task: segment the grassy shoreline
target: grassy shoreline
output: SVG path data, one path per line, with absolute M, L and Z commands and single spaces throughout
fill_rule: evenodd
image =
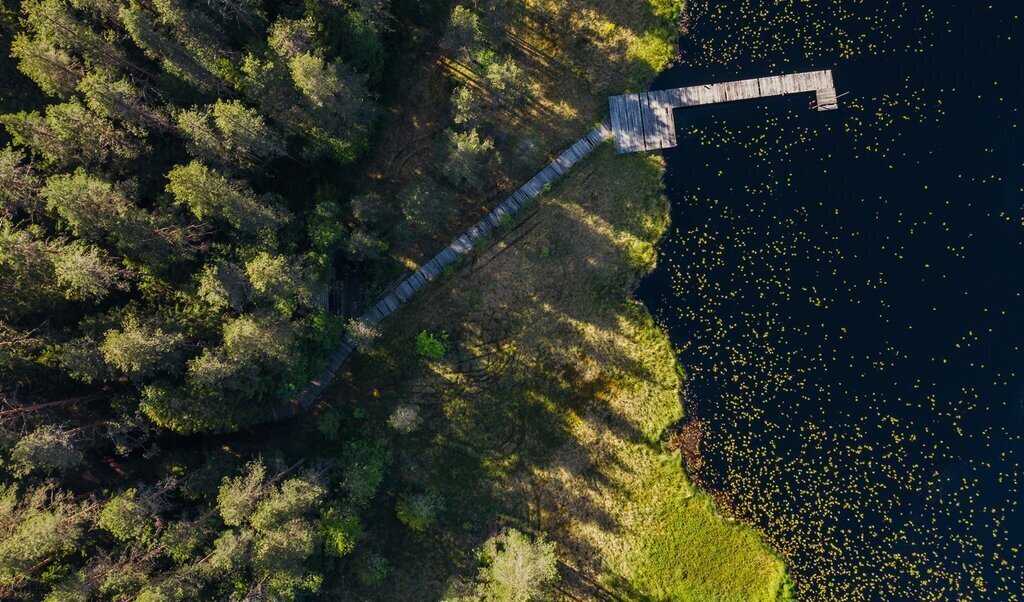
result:
M 682 417 L 679 377 L 670 343 L 641 304 L 625 297 L 631 283 L 655 264 L 654 245 L 668 225 L 668 206 L 661 187 L 662 159 L 651 156 L 618 157 L 606 144 L 500 235 L 478 251 L 451 276 L 400 313 L 386 329 L 379 349 L 360 358 L 353 368 L 354 395 L 380 398 L 381 421 L 396 401 L 418 404 L 427 418 L 423 432 L 394 443 L 403 474 L 391 486 L 395 493 L 434 486 L 449 503 L 437 534 L 408 542 L 401 533 L 376 532 L 375 536 L 405 549 L 392 561 L 398 575 L 433 575 L 439 593 L 444 576 L 469 570 L 469 551 L 500 525 L 547 533 L 562 550 L 567 599 L 613 595 L 636 599 L 711 600 L 777 600 L 786 586 L 785 568 L 749 527 L 722 520 L 707 495 L 696 489 L 683 472 L 677 455 L 666 452 L 659 443 L 664 428 Z M 442 361 L 424 361 L 413 354 L 415 335 L 422 330 L 448 335 L 451 349 Z M 417 598 L 412 592 L 426 592 L 420 579 L 392 581 L 387 595 Z

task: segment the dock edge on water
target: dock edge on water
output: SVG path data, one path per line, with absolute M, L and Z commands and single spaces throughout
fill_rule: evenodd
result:
M 666 90 L 635 93 L 609 97 L 612 130 L 615 138 L 616 149 L 619 154 L 672 148 L 677 145 L 673 110 L 680 108 L 808 92 L 816 92 L 815 107 L 819 111 L 839 108 L 831 69 L 772 76 L 711 84 L 705 84 Z

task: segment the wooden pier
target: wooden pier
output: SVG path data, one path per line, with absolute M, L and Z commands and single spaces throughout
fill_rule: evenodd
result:
M 678 108 L 809 92 L 816 93 L 815 107 L 818 111 L 836 109 L 838 105 L 831 69 L 718 83 L 698 85 L 668 90 L 645 92 L 610 97 L 611 124 L 618 154 L 676 147 L 676 139 L 673 111 Z

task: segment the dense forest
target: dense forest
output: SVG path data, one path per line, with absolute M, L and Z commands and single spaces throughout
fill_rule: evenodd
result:
M 245 465 L 167 465 L 168 433 L 226 433 L 267 419 L 267 410 L 305 384 L 341 331 L 340 319 L 324 310 L 325 288 L 346 265 L 363 261 L 345 250 L 352 224 L 344 204 L 347 172 L 366 147 L 377 111 L 371 85 L 381 77 L 384 6 L 285 2 L 271 8 L 246 0 L 224 2 L 43 0 L 4 7 L 5 82 L 33 81 L 8 87 L 1 118 L 7 144 L 0 154 L 0 276 L 5 290 L 0 306 L 3 483 L 0 488 L 0 585 L 4 597 L 182 599 L 236 597 L 289 597 L 317 590 L 321 576 L 306 563 L 317 555 L 345 553 L 349 526 L 341 511 L 325 509 L 331 466 L 277 465 L 269 459 L 231 458 Z
M 5 0 L 0 15 L 0 529 L 0 599 L 249 600 L 416 598 L 527 600 L 548 597 L 576 560 L 557 560 L 569 547 L 505 511 L 497 483 L 516 470 L 530 472 L 528 452 L 498 460 L 506 425 L 518 423 L 521 406 L 437 412 L 419 402 L 422 377 L 443 375 L 446 404 L 471 399 L 445 375 L 461 352 L 491 356 L 440 328 L 416 328 L 413 341 L 395 332 L 396 347 L 369 354 L 315 410 L 281 423 L 278 411 L 317 373 L 346 330 L 373 342 L 382 336 L 351 319 L 511 184 L 525 177 L 602 115 L 605 93 L 645 83 L 670 57 L 679 5 L 671 0 L 653 0 L 628 7 L 597 0 L 579 12 L 561 2 L 498 0 L 461 5 L 439 0 Z M 647 211 L 658 211 L 657 170 L 646 166 Z M 612 298 L 619 298 L 641 259 L 636 267 L 613 269 Z M 400 572 L 427 557 L 437 570 L 428 575 Z M 556 444 L 543 427 L 536 449 Z M 679 386 L 673 373 L 666 388 L 670 404 Z M 455 442 L 456 465 L 444 455 Z M 404 546 L 418 558 L 401 559 Z

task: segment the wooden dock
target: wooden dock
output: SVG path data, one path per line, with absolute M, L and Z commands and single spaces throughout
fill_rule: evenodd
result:
M 831 70 L 815 71 L 700 85 L 667 90 L 636 93 L 610 97 L 611 124 L 618 154 L 676 147 L 676 139 L 673 111 L 678 108 L 809 92 L 816 93 L 815 108 L 820 111 L 839 108 Z

